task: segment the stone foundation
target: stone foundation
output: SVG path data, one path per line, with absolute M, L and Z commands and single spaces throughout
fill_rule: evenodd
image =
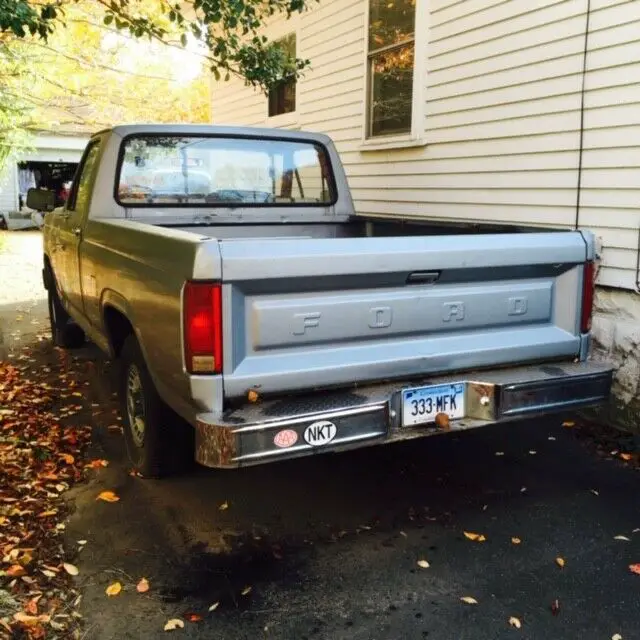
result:
M 620 426 L 640 431 L 640 294 L 614 289 L 598 288 L 595 302 L 593 324 L 593 339 L 592 357 L 597 360 L 609 360 L 617 369 L 614 379 L 612 404 L 603 417 Z

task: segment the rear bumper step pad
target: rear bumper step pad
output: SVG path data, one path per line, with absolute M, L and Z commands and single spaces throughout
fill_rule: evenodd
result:
M 465 417 L 450 423 L 450 431 L 458 431 L 516 419 L 604 403 L 609 399 L 613 370 L 609 365 L 591 362 L 578 363 L 559 363 L 435 377 L 367 386 L 344 390 L 269 400 L 228 412 L 223 415 L 199 414 L 196 426 L 196 461 L 208 467 L 231 468 L 332 451 L 337 451 L 437 434 L 442 432 L 435 424 L 401 427 L 402 389 L 453 382 L 464 384 L 465 402 Z

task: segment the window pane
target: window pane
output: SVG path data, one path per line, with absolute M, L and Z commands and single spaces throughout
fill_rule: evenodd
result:
M 411 122 L 414 48 L 413 44 L 374 56 L 371 60 L 371 102 L 370 131 L 372 136 L 406 133 L 411 131 Z
M 269 92 L 268 101 L 268 113 L 269 117 L 294 112 L 296 107 L 295 101 L 296 99 L 296 80 L 289 80 L 281 83 Z
M 174 205 L 178 204 L 218 206 L 244 204 L 242 206 L 284 203 L 329 204 L 334 194 L 328 160 L 324 148 L 307 142 L 218 137 L 146 136 L 128 139 L 124 148 L 124 158 L 120 174 L 118 193 L 120 202 L 124 204 Z
M 296 107 L 296 83 L 295 79 L 290 79 L 282 82 L 268 92 L 268 116 L 271 117 L 287 113 L 294 112 Z M 281 39 L 276 41 L 287 55 L 293 60 L 296 56 L 296 34 L 291 34 Z
M 87 206 L 90 193 L 90 183 L 98 155 L 99 147 L 98 143 L 94 143 L 87 153 L 86 157 L 78 183 L 77 194 L 75 200 L 74 210 L 84 212 Z
M 296 58 L 296 34 L 294 33 L 277 40 L 281 47 L 284 51 L 290 58 Z
M 369 52 L 389 45 L 403 42 L 413 37 L 414 30 L 415 0 L 370 0 L 369 33 Z

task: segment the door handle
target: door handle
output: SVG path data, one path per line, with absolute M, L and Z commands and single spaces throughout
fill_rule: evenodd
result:
M 79 227 L 74 227 L 73 230 L 73 232 L 76 237 L 80 237 L 82 234 L 82 229 Z

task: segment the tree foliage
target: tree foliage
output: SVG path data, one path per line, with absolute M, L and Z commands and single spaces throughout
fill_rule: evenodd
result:
M 186 46 L 191 37 L 205 44 L 208 64 L 216 79 L 234 74 L 242 77 L 251 85 L 267 90 L 282 80 L 300 76 L 309 61 L 287 56 L 276 43 L 270 42 L 258 31 L 274 14 L 292 15 L 303 11 L 310 0 L 186 0 L 175 4 L 168 0 L 97 0 L 96 4 L 101 8 L 103 25 L 128 33 L 135 38 L 145 38 L 170 44 Z M 75 0 L 56 0 L 44 3 L 40 0 L 0 0 L 0 35 L 12 34 L 16 38 L 37 37 L 45 41 L 66 22 L 69 9 L 75 4 Z
M 65 7 L 64 24 L 48 33 L 46 39 L 39 36 L 18 37 L 12 32 L 0 33 L 0 168 L 10 154 L 19 152 L 29 145 L 30 132 L 35 130 L 91 132 L 123 121 L 186 122 L 207 122 L 210 118 L 210 90 L 205 53 L 191 37 L 186 48 L 152 39 L 135 39 L 129 33 L 104 24 L 104 10 L 91 0 L 81 0 Z M 167 33 L 172 32 L 169 18 L 165 21 Z M 150 9 L 156 0 L 145 0 Z

